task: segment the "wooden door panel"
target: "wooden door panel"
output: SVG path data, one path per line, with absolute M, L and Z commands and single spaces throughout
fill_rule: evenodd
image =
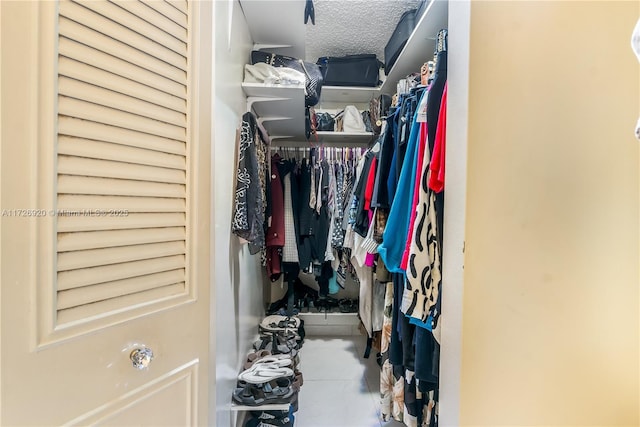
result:
M 198 361 L 193 361 L 135 389 L 68 423 L 68 425 L 75 425 L 126 426 L 132 425 L 147 426 L 196 426 L 197 412 Z

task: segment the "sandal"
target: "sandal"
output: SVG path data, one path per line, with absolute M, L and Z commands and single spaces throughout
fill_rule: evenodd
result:
M 291 390 L 292 382 L 287 378 L 278 378 L 271 381 L 263 385 L 263 390 L 266 392 L 271 393 L 275 396 L 285 396 Z
M 256 361 L 267 356 L 271 356 L 271 352 L 269 350 L 263 349 L 264 350 L 259 350 L 248 354 L 247 357 L 245 364 L 243 365 L 243 369 L 249 369 L 255 362 Z
M 295 317 L 291 317 L 276 315 L 272 315 L 264 318 L 259 327 L 260 331 L 270 332 L 277 331 L 297 330 L 300 326 L 300 319 Z
M 275 344 L 270 336 L 266 336 L 255 342 L 253 346 L 256 350 L 269 349 L 272 355 L 283 354 L 291 355 L 293 358 L 297 353 L 297 349 L 291 347 L 285 343 L 279 343 L 277 340 Z
M 287 310 L 284 308 L 280 308 L 277 313 L 279 315 L 283 316 L 287 316 Z M 300 312 L 298 308 L 293 308 L 291 311 L 293 315 L 297 315 Z
M 270 354 L 277 354 L 288 353 L 290 349 L 288 347 L 276 344 L 274 347 L 272 338 L 269 336 L 263 336 L 253 344 L 254 349 L 258 351 L 266 349 L 272 353 Z
M 283 354 L 271 355 L 271 352 L 268 350 L 261 350 L 254 353 L 250 353 L 250 355 L 265 354 L 260 356 L 249 358 L 248 359 L 243 366 L 245 370 L 250 368 L 256 363 L 264 363 L 262 359 L 267 359 L 267 361 L 272 361 L 281 359 L 285 359 L 291 362 L 290 363 L 282 362 L 284 366 L 294 365 L 293 361 L 290 354 Z
M 244 382 L 252 384 L 263 384 L 279 378 L 293 377 L 294 373 L 292 369 L 285 367 L 278 367 L 277 365 L 261 364 L 255 364 L 253 367 L 240 373 L 238 376 L 238 380 Z
M 283 411 L 274 411 L 265 410 L 261 411 L 250 411 L 251 419 L 243 425 L 246 427 L 294 427 L 294 417 L 292 417 L 289 410 Z
M 289 355 L 285 355 L 279 354 L 281 355 L 266 356 L 262 358 L 255 361 L 253 365 L 262 365 L 267 364 L 271 366 L 284 367 L 288 367 L 292 366 L 293 362 Z
M 270 349 L 272 355 L 281 354 L 289 354 L 293 357 L 296 357 L 299 346 L 298 340 L 299 338 L 294 332 L 283 336 L 274 332 L 268 335 L 262 335 L 260 340 L 256 341 L 253 346 L 257 350 Z
M 256 369 L 259 365 L 266 365 L 269 367 L 279 367 L 277 368 L 287 367 L 293 369 L 294 364 L 289 354 L 279 354 L 274 356 L 266 356 L 262 358 L 256 360 L 252 363 L 247 362 L 244 366 L 245 371 L 252 369 Z
M 272 387 L 265 390 L 265 388 L 254 384 L 247 384 L 243 387 L 235 389 L 232 396 L 233 401 L 241 405 L 254 406 L 259 406 L 265 404 L 289 403 L 294 394 L 292 387 L 278 387 L 277 393 Z

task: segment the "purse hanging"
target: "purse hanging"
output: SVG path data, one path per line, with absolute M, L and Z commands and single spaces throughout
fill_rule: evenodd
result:
M 391 105 L 391 98 L 387 95 L 383 94 L 378 97 L 374 98 L 370 102 L 369 111 L 371 122 L 371 126 L 373 131 L 376 135 L 380 134 L 383 120 L 386 116 Z

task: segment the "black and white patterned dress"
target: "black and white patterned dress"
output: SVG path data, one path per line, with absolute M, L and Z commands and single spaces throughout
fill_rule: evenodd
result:
M 266 249 L 265 232 L 266 190 L 266 175 L 267 171 L 266 158 L 268 147 L 268 140 L 261 131 L 255 117 L 252 113 L 245 113 L 242 118 L 240 131 L 239 152 L 235 186 L 234 209 L 232 227 L 232 232 L 245 241 L 249 243 L 250 254 L 256 254 Z
M 437 223 L 435 205 L 435 192 L 428 187 L 429 167 L 430 154 L 426 149 L 422 170 L 416 218 L 412 233 L 412 240 L 406 273 L 407 281 L 402 297 L 401 311 L 407 315 L 426 322 L 429 316 L 430 311 L 437 301 L 441 279 L 440 260 L 440 250 L 437 238 Z

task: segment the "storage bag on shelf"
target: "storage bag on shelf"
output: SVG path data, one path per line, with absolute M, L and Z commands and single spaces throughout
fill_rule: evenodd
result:
M 392 35 L 386 45 L 384 51 L 385 59 L 384 72 L 388 75 L 413 31 L 415 27 L 416 19 L 416 10 L 412 9 L 404 13 L 401 17 Z
M 360 55 L 350 55 L 342 57 L 321 57 L 317 61 L 323 75 L 324 85 L 329 86 L 352 86 L 375 87 L 379 85 L 379 72 L 381 65 L 375 54 L 364 54 Z

